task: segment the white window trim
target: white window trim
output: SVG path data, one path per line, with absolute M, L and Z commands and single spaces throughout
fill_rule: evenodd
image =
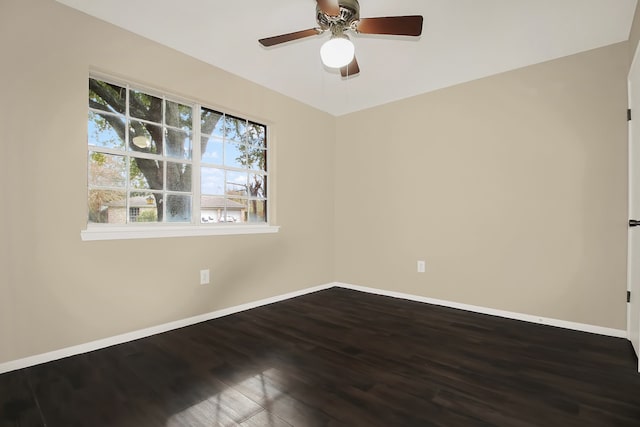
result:
M 187 224 L 185 225 L 173 225 L 161 226 L 157 225 L 143 226 L 113 226 L 98 224 L 90 224 L 86 230 L 81 230 L 81 237 L 83 241 L 119 240 L 132 239 L 159 238 L 184 237 L 225 235 L 262 234 L 277 233 L 281 227 L 265 224 L 248 225 L 243 224 L 233 225 L 199 226 Z

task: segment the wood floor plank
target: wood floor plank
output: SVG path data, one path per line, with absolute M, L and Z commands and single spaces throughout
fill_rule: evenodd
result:
M 0 427 L 7 427 L 30 426 L 37 427 L 44 426 L 37 404 L 31 391 L 24 370 L 20 370 L 0 375 Z
M 242 427 L 292 427 L 292 425 L 284 421 L 272 413 L 267 411 L 263 411 L 240 423 L 239 425 Z
M 447 427 L 521 427 L 556 426 L 569 427 L 640 426 L 640 376 L 636 371 L 637 362 L 626 340 L 544 326 L 337 288 L 333 288 L 124 344 L 6 374 L 0 376 L 0 427 L 32 426 L 63 427 L 143 427 L 220 426 L 267 427 L 316 426 L 381 427 L 427 426 Z

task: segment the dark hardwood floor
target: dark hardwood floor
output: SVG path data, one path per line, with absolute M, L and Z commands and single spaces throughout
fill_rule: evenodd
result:
M 335 288 L 128 343 L 0 375 L 0 426 L 94 427 L 109 426 L 155 427 L 186 426 L 237 426 L 252 427 L 333 426 L 366 427 L 441 426 L 569 427 L 640 426 L 640 377 L 630 344 L 625 340 L 543 326 Z

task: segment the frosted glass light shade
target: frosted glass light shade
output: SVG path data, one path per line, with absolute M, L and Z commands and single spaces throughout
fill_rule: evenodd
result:
M 134 137 L 132 141 L 134 145 L 142 149 L 149 148 L 151 144 L 150 140 L 145 136 L 136 136 L 138 137 Z
M 340 68 L 349 64 L 353 59 L 355 51 L 355 48 L 352 42 L 346 37 L 333 37 L 322 45 L 320 52 L 321 58 L 324 65 L 330 68 Z

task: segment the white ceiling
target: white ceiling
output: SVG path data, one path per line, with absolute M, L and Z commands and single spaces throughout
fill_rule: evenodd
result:
M 623 41 L 628 39 L 637 0 L 360 0 L 360 16 L 365 17 L 419 14 L 424 16 L 423 36 L 417 38 L 352 35 L 361 73 L 349 79 L 342 79 L 338 72 L 323 68 L 319 56 L 320 45 L 330 36 L 325 34 L 266 49 L 256 41 L 261 38 L 315 27 L 315 0 L 255 0 L 233 1 L 203 0 L 57 0 L 62 3 L 170 47 L 334 115 L 341 115 L 490 75 Z

